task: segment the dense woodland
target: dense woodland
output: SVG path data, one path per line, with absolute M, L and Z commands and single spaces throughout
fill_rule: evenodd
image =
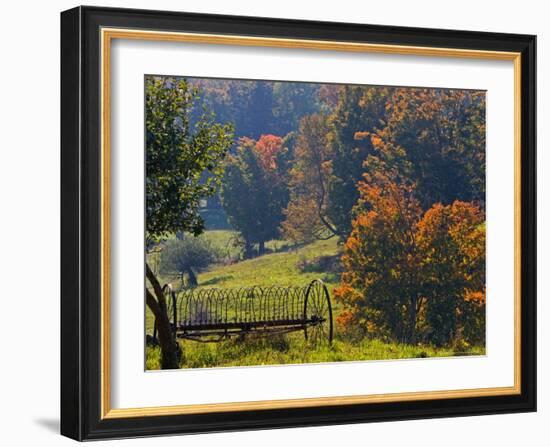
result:
M 421 343 L 437 347 L 485 345 L 485 93 L 480 91 L 281 82 L 146 77 L 147 147 L 147 241 L 149 252 L 162 248 L 162 266 L 187 276 L 189 287 L 199 286 L 196 274 L 215 262 L 215 255 L 201 234 L 213 228 L 229 228 L 237 234 L 232 243 L 240 252 L 235 262 L 266 255 L 268 241 L 282 240 L 294 248 L 326 240 L 337 240 L 336 262 L 329 263 L 340 278 L 334 290 L 339 335 L 350 340 L 373 338 L 407 344 Z M 162 300 L 154 272 L 147 268 L 151 289 L 147 301 L 156 318 L 161 318 Z M 176 233 L 179 238 L 165 242 Z

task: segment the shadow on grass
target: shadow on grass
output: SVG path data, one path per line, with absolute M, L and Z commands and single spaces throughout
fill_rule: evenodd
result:
M 233 279 L 233 275 L 224 275 L 216 277 L 215 277 L 205 281 L 200 282 L 200 286 L 209 286 L 218 284 L 225 281 Z
M 337 283 L 340 281 L 341 277 L 341 273 L 327 273 L 323 275 L 322 274 L 320 279 L 324 282 L 327 283 Z

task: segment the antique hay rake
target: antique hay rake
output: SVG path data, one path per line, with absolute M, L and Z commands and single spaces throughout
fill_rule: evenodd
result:
M 169 319 L 171 323 L 174 337 L 202 342 L 218 342 L 232 337 L 253 334 L 264 336 L 300 331 L 304 332 L 305 339 L 314 344 L 331 343 L 333 336 L 333 322 L 330 295 L 326 286 L 321 280 L 315 280 L 304 287 L 293 286 L 287 287 L 276 286 L 222 289 L 212 288 L 183 290 L 178 292 L 173 291 L 170 285 L 165 286 Z M 153 336 L 156 338 L 156 327 Z

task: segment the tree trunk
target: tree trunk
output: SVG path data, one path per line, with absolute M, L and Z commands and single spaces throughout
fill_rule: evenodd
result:
M 192 287 L 196 287 L 198 284 L 198 280 L 196 275 L 190 266 L 186 270 L 188 276 L 189 286 Z
M 418 298 L 414 297 L 410 299 L 409 318 L 409 325 L 408 344 L 416 344 L 416 331 L 417 309 L 417 299 Z
M 180 347 L 174 337 L 168 315 L 166 301 L 161 285 L 155 275 L 146 263 L 146 275 L 153 288 L 154 295 L 146 288 L 146 301 L 148 306 L 155 316 L 155 321 L 158 331 L 158 335 L 161 352 L 161 369 L 179 369 Z
M 260 256 L 264 254 L 265 252 L 265 240 L 264 242 L 263 240 L 259 242 L 259 247 L 258 252 Z
M 249 240 L 245 240 L 245 258 L 248 259 L 252 258 L 252 245 Z

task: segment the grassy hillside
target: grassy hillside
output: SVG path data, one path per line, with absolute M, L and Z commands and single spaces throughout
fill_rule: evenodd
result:
M 284 241 L 270 241 L 267 245 L 267 249 L 276 251 L 259 257 L 223 266 L 216 266 L 198 275 L 200 286 L 231 287 L 285 285 L 305 285 L 313 279 L 319 278 L 326 282 L 331 288 L 338 282 L 339 278 L 334 274 L 311 272 L 304 272 L 299 268 L 299 264 L 324 256 L 332 256 L 338 253 L 337 242 L 335 238 L 325 241 L 320 241 L 295 249 L 288 248 Z M 223 231 L 215 231 L 209 233 L 214 245 L 217 242 L 223 246 L 224 235 L 227 241 L 227 235 L 219 233 L 230 233 Z

